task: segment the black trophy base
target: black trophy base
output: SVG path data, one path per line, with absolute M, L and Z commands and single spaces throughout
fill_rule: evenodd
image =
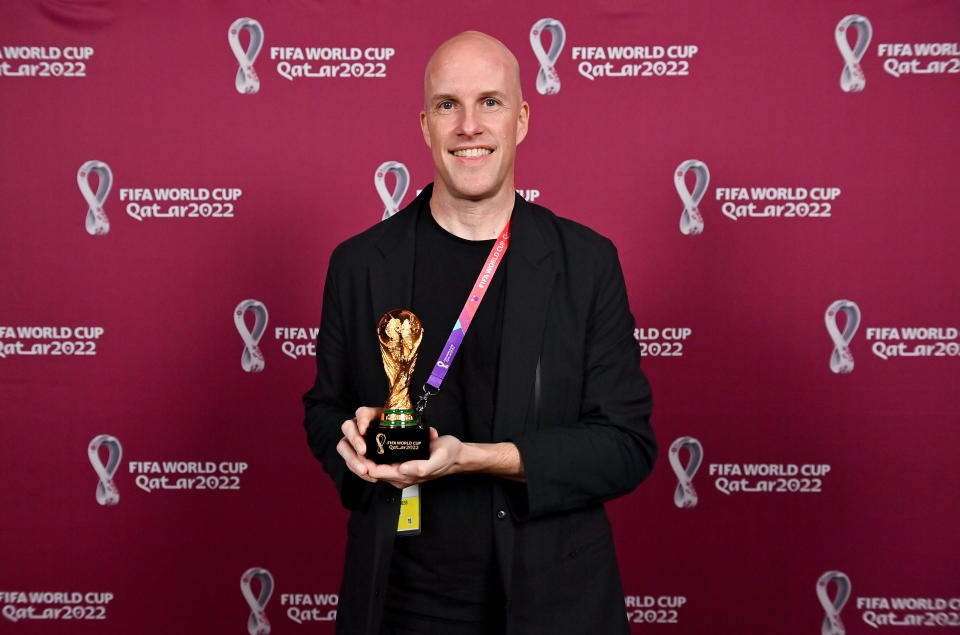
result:
M 369 428 L 366 437 L 367 452 L 365 456 L 377 464 L 385 464 L 400 463 L 412 460 L 424 460 L 429 459 L 430 451 L 429 428 L 416 425 L 405 427 L 382 427 L 376 423 Z

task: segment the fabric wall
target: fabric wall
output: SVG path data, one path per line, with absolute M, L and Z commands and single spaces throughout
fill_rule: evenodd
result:
M 471 27 L 494 34 L 516 52 L 531 113 L 530 133 L 519 149 L 516 186 L 525 197 L 610 236 L 619 247 L 645 371 L 653 386 L 660 461 L 639 490 L 610 504 L 625 587 L 625 610 L 636 633 L 922 633 L 960 626 L 957 447 L 960 443 L 960 312 L 956 162 L 960 128 L 960 4 L 952 1 L 668 2 L 482 2 L 447 7 L 425 2 L 143 2 L 47 0 L 4 4 L 0 41 L 0 207 L 5 228 L 0 234 L 0 475 L 0 633 L 333 633 L 346 520 L 329 480 L 305 446 L 300 397 L 311 384 L 326 262 L 335 245 L 404 205 L 432 178 L 432 163 L 418 126 L 424 63 L 441 40 Z

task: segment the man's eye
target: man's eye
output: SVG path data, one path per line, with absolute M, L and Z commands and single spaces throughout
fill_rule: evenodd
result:
M 444 101 L 439 103 L 439 109 L 444 110 L 452 110 L 454 106 L 454 104 L 450 101 Z
M 490 107 L 494 107 L 498 105 L 498 103 L 496 99 L 491 98 L 487 98 L 483 102 L 485 106 Z

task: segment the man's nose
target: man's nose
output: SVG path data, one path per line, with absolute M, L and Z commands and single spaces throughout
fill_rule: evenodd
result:
M 482 132 L 482 123 L 478 114 L 475 110 L 467 108 L 469 109 L 464 109 L 460 124 L 460 134 L 473 136 Z

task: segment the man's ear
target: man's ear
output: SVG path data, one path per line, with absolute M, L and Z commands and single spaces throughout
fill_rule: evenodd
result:
M 428 147 L 432 148 L 429 132 L 427 124 L 427 116 L 425 111 L 420 111 L 420 119 L 421 127 L 423 135 L 425 142 Z
M 517 146 L 521 143 L 525 137 L 528 131 L 529 119 L 530 111 L 528 103 L 524 101 L 521 105 L 518 117 L 517 139 L 516 140 Z

